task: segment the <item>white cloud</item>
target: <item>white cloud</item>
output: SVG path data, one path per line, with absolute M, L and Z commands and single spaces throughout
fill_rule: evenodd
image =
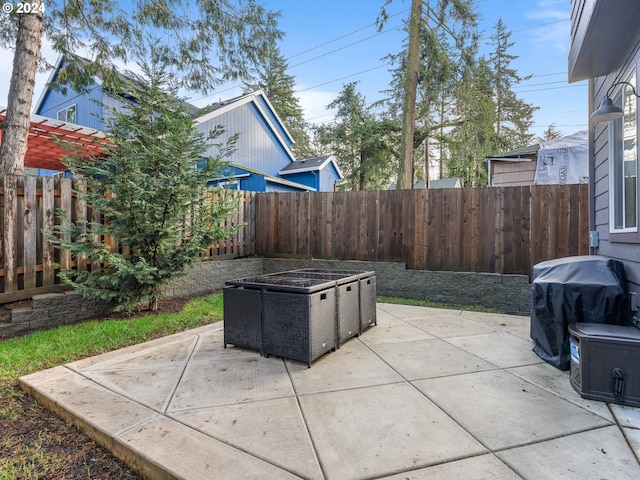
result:
M 535 8 L 526 12 L 525 16 L 530 19 L 546 24 L 532 30 L 531 33 L 532 36 L 531 41 L 537 47 L 564 53 L 568 51 L 570 30 L 569 11 L 568 2 L 565 0 L 540 0 L 535 4 Z
M 0 48 L 0 105 L 6 106 L 8 102 L 8 95 L 13 66 L 14 51 Z M 44 72 L 38 71 L 36 74 L 36 80 L 32 104 L 32 108 L 39 98 L 50 75 L 50 70 Z M 53 64 L 57 61 L 57 55 L 53 50 L 48 42 L 44 41 L 42 47 L 42 54 L 48 63 Z
M 535 5 L 535 10 L 527 11 L 525 15 L 528 18 L 538 20 L 547 20 L 549 21 L 567 19 L 568 2 L 565 0 L 539 0 Z
M 329 122 L 333 119 L 333 113 L 325 108 L 325 107 L 337 97 L 338 92 L 311 90 L 307 90 L 305 91 L 301 91 L 295 94 L 299 98 L 300 104 L 303 110 L 304 117 L 308 122 L 317 124 Z M 305 86 L 298 86 L 303 90 Z

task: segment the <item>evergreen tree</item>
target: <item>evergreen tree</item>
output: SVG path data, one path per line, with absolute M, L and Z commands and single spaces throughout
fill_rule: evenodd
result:
M 437 138 L 439 142 L 445 141 L 444 128 L 459 123 L 460 119 L 450 113 L 453 109 L 447 107 L 454 102 L 457 82 L 463 68 L 470 60 L 469 49 L 474 47 L 477 41 L 476 25 L 478 16 L 470 0 L 431 0 L 423 3 L 423 16 L 419 31 L 419 47 L 415 115 L 413 141 L 413 149 L 419 149 L 423 144 L 428 157 L 427 141 L 428 137 Z M 387 102 L 391 118 L 397 119 L 402 118 L 405 98 L 406 75 L 408 70 L 408 45 L 405 43 L 403 50 L 397 54 L 388 57 L 394 66 L 391 85 Z M 423 162 L 414 155 L 411 171 Z M 424 177 L 428 176 L 429 161 L 425 158 L 424 167 Z
M 276 111 L 294 139 L 293 151 L 297 158 L 304 158 L 314 156 L 314 152 L 311 145 L 306 123 L 303 116 L 303 111 L 295 94 L 295 77 L 287 74 L 288 64 L 282 55 L 278 46 L 274 43 L 267 48 L 263 55 L 262 61 L 252 79 L 243 83 L 243 89 L 248 93 L 259 89 L 263 90 Z
M 365 97 L 356 90 L 357 81 L 345 85 L 337 98 L 326 107 L 330 109 L 337 108 L 336 119 L 333 124 L 317 126 L 315 130 L 317 143 L 328 153 L 335 155 L 345 176 L 348 188 L 362 190 L 388 188 L 389 178 L 394 169 L 393 156 L 397 150 L 396 140 L 399 129 L 399 122 L 378 119 L 366 105 Z
M 513 88 L 526 79 L 520 76 L 516 70 L 511 67 L 511 62 L 519 57 L 509 53 L 510 48 L 515 44 L 509 40 L 511 35 L 500 18 L 494 28 L 490 44 L 493 48 L 488 61 L 493 73 L 492 87 L 494 92 L 496 108 L 495 130 L 499 140 L 499 150 L 509 150 L 519 148 L 530 144 L 534 136 L 528 131 L 533 123 L 532 117 L 533 113 L 537 108 L 518 98 Z
M 538 141 L 545 141 L 557 139 L 562 137 L 562 133 L 561 131 L 557 129 L 555 123 L 551 123 L 545 131 L 544 131 L 542 136 L 538 138 Z
M 221 227 L 220 222 L 228 216 L 234 205 L 222 191 L 218 200 L 206 192 L 205 181 L 216 174 L 222 163 L 220 159 L 204 158 L 206 139 L 195 129 L 189 113 L 176 98 L 177 87 L 163 62 L 157 58 L 150 68 L 142 64 L 143 76 L 136 79 L 137 101 L 129 103 L 127 113 L 113 111 L 109 121 L 109 145 L 105 157 L 94 158 L 88 163 L 85 158 L 72 155 L 66 159 L 66 164 L 76 177 L 86 179 L 89 189 L 76 192 L 93 211 L 107 220 L 102 223 L 60 225 L 50 239 L 57 247 L 70 250 L 73 256 L 83 256 L 93 264 L 107 264 L 105 270 L 78 271 L 66 270 L 60 272 L 60 278 L 85 295 L 115 302 L 119 308 L 131 309 L 143 301 L 155 308 L 163 286 L 170 280 L 184 273 L 207 246 L 227 236 L 230 232 Z M 112 249 L 100 239 L 114 238 L 122 249 L 122 253 Z M 222 157 L 234 147 L 230 145 L 220 145 Z M 210 138 L 221 132 L 212 132 Z
M 448 133 L 449 158 L 447 162 L 447 176 L 460 178 L 462 185 L 466 187 L 485 186 L 487 182 L 486 172 L 483 166 L 483 160 L 497 150 L 498 136 L 494 129 L 496 118 L 496 107 L 491 88 L 492 74 L 489 67 L 485 61 L 481 60 L 475 68 L 469 65 L 465 70 L 458 86 L 458 99 L 456 105 L 456 113 L 465 120 Z
M 72 55 L 67 57 L 68 65 L 59 74 L 59 82 L 62 87 L 68 82 L 77 90 L 87 86 L 94 75 L 99 75 L 106 87 L 116 89 L 120 78 L 115 69 L 114 61 L 127 61 L 131 58 L 149 58 L 149 52 L 144 51 L 149 35 L 162 40 L 158 47 L 166 62 L 167 68 L 177 73 L 184 88 L 205 92 L 221 82 L 246 77 L 258 63 L 264 50 L 282 36 L 277 27 L 278 13 L 268 12 L 258 0 L 237 0 L 233 2 L 210 0 L 138 0 L 134 2 L 124 2 L 113 0 L 79 0 L 59 2 L 38 0 L 28 4 L 37 6 L 31 14 L 0 14 L 0 46 L 15 49 L 14 62 L 7 113 L 0 149 L 0 172 L 23 173 L 35 73 L 43 34 L 49 40 L 56 52 L 65 55 L 85 51 L 91 61 L 87 62 Z

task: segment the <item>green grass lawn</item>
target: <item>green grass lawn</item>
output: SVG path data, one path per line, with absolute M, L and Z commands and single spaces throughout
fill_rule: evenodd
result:
M 448 309 L 472 311 L 490 313 L 499 313 L 497 310 L 481 306 L 471 305 L 453 305 L 425 300 L 420 300 L 407 298 L 397 297 L 377 296 L 377 302 L 382 303 L 386 303 L 406 305 Z
M 129 479 L 140 478 L 120 463 L 107 452 L 47 411 L 18 388 L 17 380 L 21 376 L 101 353 L 219 321 L 223 318 L 223 294 L 215 294 L 189 301 L 179 313 L 169 313 L 121 319 L 104 319 L 85 322 L 33 333 L 0 342 L 0 430 L 4 431 L 0 439 L 0 480 L 31 479 L 91 479 L 108 478 Z
M 18 377 L 102 353 L 223 320 L 223 297 L 220 293 L 188 301 L 179 313 L 168 313 L 155 315 L 95 320 L 32 333 L 0 342 L 0 425 L 4 434 L 0 437 L 0 480 L 29 479 L 139 479 L 137 475 L 100 447 L 36 403 L 17 386 Z M 470 306 L 452 306 L 423 301 L 390 297 L 377 297 L 378 302 L 473 310 Z M 482 307 L 480 311 L 491 311 Z

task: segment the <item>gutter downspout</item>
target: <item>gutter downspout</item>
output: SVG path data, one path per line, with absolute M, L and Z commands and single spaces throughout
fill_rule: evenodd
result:
M 594 145 L 595 139 L 595 124 L 590 120 L 590 116 L 594 109 L 594 79 L 590 78 L 588 81 L 588 149 L 589 187 L 589 232 L 593 232 L 596 231 L 595 211 L 595 149 Z M 595 246 L 596 247 L 591 246 L 591 238 L 590 241 L 590 245 L 589 254 L 597 255 L 599 247 Z

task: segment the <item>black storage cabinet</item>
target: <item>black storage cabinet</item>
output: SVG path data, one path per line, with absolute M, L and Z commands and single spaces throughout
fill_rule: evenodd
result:
M 640 329 L 630 326 L 576 323 L 569 325 L 571 358 L 570 381 L 572 386 L 583 398 L 621 404 L 634 407 L 640 407 Z
M 627 324 L 628 308 L 626 300 L 624 267 L 620 261 L 601 256 L 578 256 L 547 261 L 534 265 L 532 273 L 532 300 L 530 334 L 535 343 L 534 352 L 542 359 L 561 370 L 568 370 L 570 366 L 570 351 L 568 326 L 576 322 L 610 324 L 620 325 Z

